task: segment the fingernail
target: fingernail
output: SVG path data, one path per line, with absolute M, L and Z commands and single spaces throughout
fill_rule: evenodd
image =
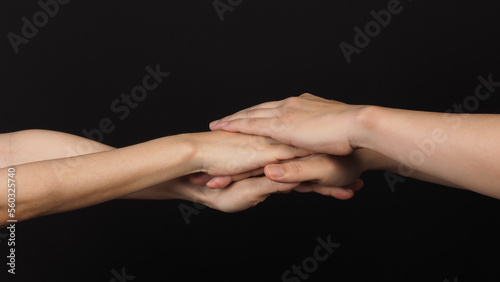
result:
M 221 127 L 222 127 L 228 124 L 230 122 L 226 121 L 225 122 L 221 122 L 218 124 L 220 128 Z
M 212 128 L 216 126 L 219 122 L 219 120 L 218 120 L 211 122 L 209 125 L 210 128 Z
M 285 173 L 283 169 L 279 166 L 268 166 L 267 169 L 268 172 L 270 177 L 273 178 L 279 178 L 283 177 Z
M 209 189 L 210 187 L 209 186 L 216 181 L 213 181 L 217 178 L 212 178 L 211 180 L 206 183 L 206 185 Z

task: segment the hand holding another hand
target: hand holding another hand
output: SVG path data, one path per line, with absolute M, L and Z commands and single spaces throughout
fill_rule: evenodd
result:
M 194 156 L 191 161 L 192 168 L 190 173 L 203 172 L 215 176 L 235 175 L 237 177 L 232 180 L 237 180 L 261 174 L 264 166 L 284 160 L 311 155 L 310 151 L 298 148 L 294 146 L 283 144 L 271 138 L 266 137 L 220 131 L 214 131 L 212 132 L 207 132 L 188 134 L 191 144 L 194 144 L 195 151 Z
M 355 192 L 363 187 L 363 181 L 358 178 L 365 169 L 366 157 L 366 150 L 359 150 L 348 156 L 335 156 L 323 154 L 319 154 L 283 161 L 279 163 L 267 165 L 264 170 L 265 174 L 270 181 L 293 185 L 293 190 L 300 192 L 315 192 L 327 196 L 331 196 L 340 199 L 349 199 L 353 197 Z M 204 184 L 211 188 L 222 188 L 232 181 L 237 181 L 237 179 L 227 180 L 228 177 L 216 177 Z
M 206 187 L 206 183 L 215 177 L 202 173 L 197 173 L 190 175 L 175 179 L 140 191 L 123 197 L 123 199 L 142 199 L 157 200 L 178 199 L 200 203 L 205 205 L 211 208 L 230 213 L 241 211 L 252 207 L 265 200 L 270 194 L 288 192 L 300 183 L 280 183 L 272 181 L 265 177 L 257 177 L 240 180 L 232 183 L 223 189 L 211 189 Z
M 360 190 L 364 183 L 358 178 L 364 169 L 359 154 L 352 154 L 356 148 L 355 138 L 359 132 L 357 121 L 365 106 L 350 105 L 335 101 L 325 99 L 309 94 L 304 94 L 299 97 L 292 97 L 284 100 L 265 103 L 240 111 L 210 124 L 211 130 L 220 130 L 265 136 L 270 137 L 280 142 L 321 154 L 312 155 L 285 160 L 279 163 L 266 165 L 264 172 L 270 180 L 283 183 L 303 183 L 293 189 L 300 192 L 315 192 L 341 199 L 349 199 L 354 195 L 354 191 Z M 241 178 L 234 176 L 217 177 L 206 184 L 211 188 L 220 188 Z M 257 170 L 255 174 L 261 173 Z
M 190 142 L 195 145 L 195 152 L 192 162 L 193 168 L 191 176 L 171 182 L 170 192 L 174 193 L 174 197 L 202 203 L 210 207 L 227 212 L 236 212 L 256 205 L 264 200 L 272 193 L 289 192 L 293 190 L 300 192 L 313 192 L 341 199 L 353 198 L 354 192 L 362 188 L 363 183 L 359 178 L 364 169 L 362 160 L 353 153 L 355 146 L 351 140 L 353 124 L 363 106 L 354 106 L 324 99 L 308 94 L 297 97 L 289 98 L 282 101 L 265 103 L 242 111 L 211 124 L 212 132 L 190 134 Z M 311 155 L 313 151 L 323 153 Z M 328 128 L 325 124 L 333 125 Z
M 211 123 L 210 126 L 211 130 L 222 130 L 270 137 L 280 142 L 319 153 L 325 153 L 335 155 L 349 155 L 356 147 L 356 138 L 359 134 L 357 120 L 365 106 L 352 105 L 325 99 L 309 94 L 304 94 L 299 97 L 291 97 L 284 100 L 264 103 L 241 111 Z
M 355 156 L 351 155 L 347 156 L 337 156 L 322 154 L 318 154 L 310 156 L 289 160 L 276 164 L 272 164 L 265 167 L 264 171 L 267 177 L 274 181 L 284 183 L 294 183 L 298 182 L 302 184 L 293 190 L 300 192 L 315 192 L 326 196 L 330 196 L 343 200 L 352 198 L 355 192 L 363 187 L 363 182 L 359 178 L 364 169 L 361 160 Z
M 364 169 L 366 158 L 362 149 L 349 156 L 333 156 L 322 154 L 313 155 L 284 161 L 266 166 L 265 171 L 266 176 L 252 177 L 236 180 L 231 183 L 219 185 L 223 182 L 213 181 L 224 177 L 216 177 L 203 173 L 197 173 L 170 181 L 144 190 L 128 197 L 138 199 L 181 199 L 201 203 L 211 208 L 226 212 L 238 212 L 255 206 L 266 199 L 270 195 L 274 193 L 287 193 L 293 190 L 304 193 L 313 192 L 339 199 L 349 199 L 363 186 L 363 182 L 358 178 Z M 274 170 L 283 169 L 283 175 L 279 176 Z M 210 188 L 206 186 L 211 181 L 216 184 Z

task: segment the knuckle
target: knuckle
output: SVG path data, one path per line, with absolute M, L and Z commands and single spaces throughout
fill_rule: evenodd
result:
M 302 149 L 293 145 L 289 145 L 290 150 L 293 152 L 295 152 L 295 153 L 300 151 Z
M 295 104 L 300 101 L 299 97 L 293 96 L 288 98 L 285 101 L 286 103 L 291 104 Z
M 298 162 L 294 161 L 289 163 L 288 163 L 285 170 L 285 174 L 288 175 L 300 175 L 303 171 L 303 165 Z
M 289 97 L 284 100 L 283 106 L 284 108 L 288 107 L 291 107 L 297 104 L 299 99 L 298 97 L 292 96 L 294 97 Z
M 252 117 L 256 110 L 248 110 L 244 112 L 243 115 L 243 116 L 247 118 Z
M 277 182 L 272 181 L 274 182 L 272 183 L 273 187 L 274 193 L 278 193 L 283 191 L 286 187 L 286 184 Z M 268 194 L 267 196 L 269 196 Z
M 255 127 L 254 133 L 255 131 L 256 133 L 257 134 L 261 136 L 264 136 L 272 138 L 275 136 L 274 128 L 273 128 L 272 124 L 268 127 L 261 127 L 263 126 Z
M 275 118 L 277 119 L 273 119 L 273 120 L 270 127 L 271 131 L 276 132 L 281 132 L 285 130 L 286 129 L 286 125 L 284 121 L 283 123 L 283 120 L 279 118 Z
M 258 120 L 255 118 L 249 118 L 248 121 L 248 126 L 253 127 L 257 126 L 257 124 Z
M 339 169 L 339 160 L 341 159 L 336 156 L 332 156 L 326 155 L 321 154 L 323 155 L 319 155 L 316 159 L 316 166 L 326 172 L 326 174 L 332 174 L 338 171 Z
M 281 107 L 273 109 L 272 114 L 273 112 L 274 117 L 278 117 L 278 118 L 284 115 L 286 112 L 284 107 Z
M 234 171 L 238 171 L 236 170 L 240 169 L 240 163 L 235 160 L 231 160 L 226 163 L 226 170 L 230 172 Z

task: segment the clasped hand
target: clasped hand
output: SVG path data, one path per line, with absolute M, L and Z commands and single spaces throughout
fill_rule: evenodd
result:
M 253 206 L 264 200 L 272 193 L 285 193 L 294 190 L 300 192 L 313 192 L 341 199 L 353 198 L 354 192 L 362 188 L 363 183 L 359 178 L 364 169 L 363 149 L 355 151 L 348 137 L 351 124 L 347 120 L 351 116 L 360 108 L 306 94 L 301 96 L 255 106 L 211 123 L 210 127 L 214 132 L 200 133 L 194 138 L 201 149 L 196 152 L 195 162 L 197 168 L 189 178 L 175 181 L 172 186 L 177 187 L 188 186 L 193 194 L 186 198 L 226 212 L 236 212 Z M 337 121 L 337 138 L 333 141 L 322 125 L 329 121 L 332 112 L 336 112 L 338 116 L 346 116 L 345 122 Z

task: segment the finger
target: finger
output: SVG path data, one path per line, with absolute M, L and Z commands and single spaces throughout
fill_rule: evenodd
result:
M 260 108 L 258 109 L 246 110 L 232 115 L 211 123 L 210 124 L 209 126 L 211 130 L 220 130 L 223 125 L 232 120 L 238 119 L 259 118 L 272 118 L 277 117 L 280 113 L 279 109 L 273 108 L 266 108 L 264 109 Z
M 303 193 L 310 192 L 314 192 L 324 196 L 328 196 L 336 198 L 342 200 L 346 200 L 352 198 L 354 195 L 354 191 L 347 189 L 339 187 L 336 187 L 322 186 L 318 184 L 310 184 L 314 186 L 315 187 L 306 188 L 301 186 L 294 188 L 295 191 Z
M 264 170 L 266 176 L 272 180 L 282 182 L 296 182 L 315 181 L 326 182 L 327 178 L 331 176 L 335 171 L 336 167 L 329 157 L 326 155 L 315 155 L 310 157 L 293 160 L 279 164 L 271 164 L 266 166 Z
M 277 108 L 261 108 L 257 109 L 247 110 L 242 112 L 220 120 L 221 122 L 235 120 L 233 119 L 246 118 L 270 118 L 275 117 L 281 114 L 281 111 Z
M 228 185 L 233 182 L 231 178 L 231 176 L 218 176 L 211 179 L 207 184 L 206 182 L 206 187 L 213 189 L 217 189 L 226 187 Z
M 326 101 L 326 99 L 320 97 L 309 93 L 304 93 L 299 96 L 301 98 L 302 98 L 313 101 Z
M 216 189 L 223 188 L 233 182 L 242 180 L 251 177 L 258 176 L 263 174 L 263 168 L 260 168 L 252 171 L 239 174 L 230 176 L 217 176 L 212 179 L 206 183 L 207 188 Z
M 196 173 L 194 174 L 189 175 L 189 182 L 192 184 L 200 186 L 204 186 L 215 177 L 204 173 Z
M 357 179 L 356 181 L 348 185 L 343 186 L 343 188 L 349 189 L 355 192 L 359 191 L 364 185 L 364 181 L 361 179 Z
M 330 99 L 326 99 L 318 96 L 313 95 L 309 93 L 305 93 L 299 96 L 300 97 L 311 101 L 328 102 L 333 102 L 339 104 L 345 104 L 345 103 Z
M 306 183 L 308 184 L 303 184 L 293 189 L 295 191 L 302 193 L 308 193 L 313 192 L 325 196 L 333 197 L 339 199 L 344 200 L 352 198 L 354 195 L 354 191 L 345 188 L 339 187 L 335 187 L 325 186 L 315 183 Z
M 269 165 L 274 164 L 281 162 L 291 161 L 299 158 L 307 157 L 314 153 L 314 152 L 291 145 L 289 145 L 280 143 L 272 146 L 263 146 L 257 149 L 257 153 L 260 160 L 255 164 L 260 167 L 265 167 Z M 301 182 L 299 181 L 276 181 L 279 182 Z M 263 169 L 263 173 L 266 171 Z
M 275 146 L 278 146 L 277 150 L 278 150 L 276 161 L 290 160 L 291 159 L 300 158 L 308 156 L 314 153 L 314 152 L 291 145 L 281 144 L 279 144 Z M 274 147 L 273 149 L 268 151 L 268 153 L 273 154 L 277 154 L 271 150 L 276 150 Z M 286 182 L 302 182 L 300 181 L 284 181 Z M 265 172 L 265 167 L 264 170 Z
M 274 193 L 280 193 L 292 190 L 292 189 L 301 183 L 278 183 L 270 180 L 266 177 L 256 177 L 245 179 L 234 183 L 226 190 L 228 191 L 232 189 L 238 192 L 238 196 L 245 200 L 244 201 L 248 203 L 247 206 L 254 206 L 262 202 L 270 195 Z M 242 208 L 238 208 L 236 209 L 232 209 L 232 211 L 238 211 Z
M 275 118 L 251 118 L 249 119 L 235 119 L 230 121 L 226 121 L 218 123 L 215 127 L 222 130 L 232 132 L 237 132 L 255 135 L 265 136 L 272 137 L 273 133 L 271 129 Z
M 326 196 L 331 196 L 338 199 L 344 200 L 349 199 L 353 197 L 355 192 L 360 190 L 363 187 L 364 183 L 360 178 L 354 182 L 348 185 L 340 187 L 333 187 L 322 185 L 315 183 L 304 183 L 297 187 L 292 190 L 303 193 L 314 192 Z
M 284 101 L 280 100 L 282 101 L 277 101 L 267 102 L 241 110 L 231 115 L 225 117 L 221 119 L 213 121 L 209 124 L 209 127 L 213 130 L 219 130 L 220 128 L 219 123 L 225 121 L 232 120 L 238 118 L 242 115 L 246 115 L 244 114 L 249 111 L 274 109 L 282 105 Z

